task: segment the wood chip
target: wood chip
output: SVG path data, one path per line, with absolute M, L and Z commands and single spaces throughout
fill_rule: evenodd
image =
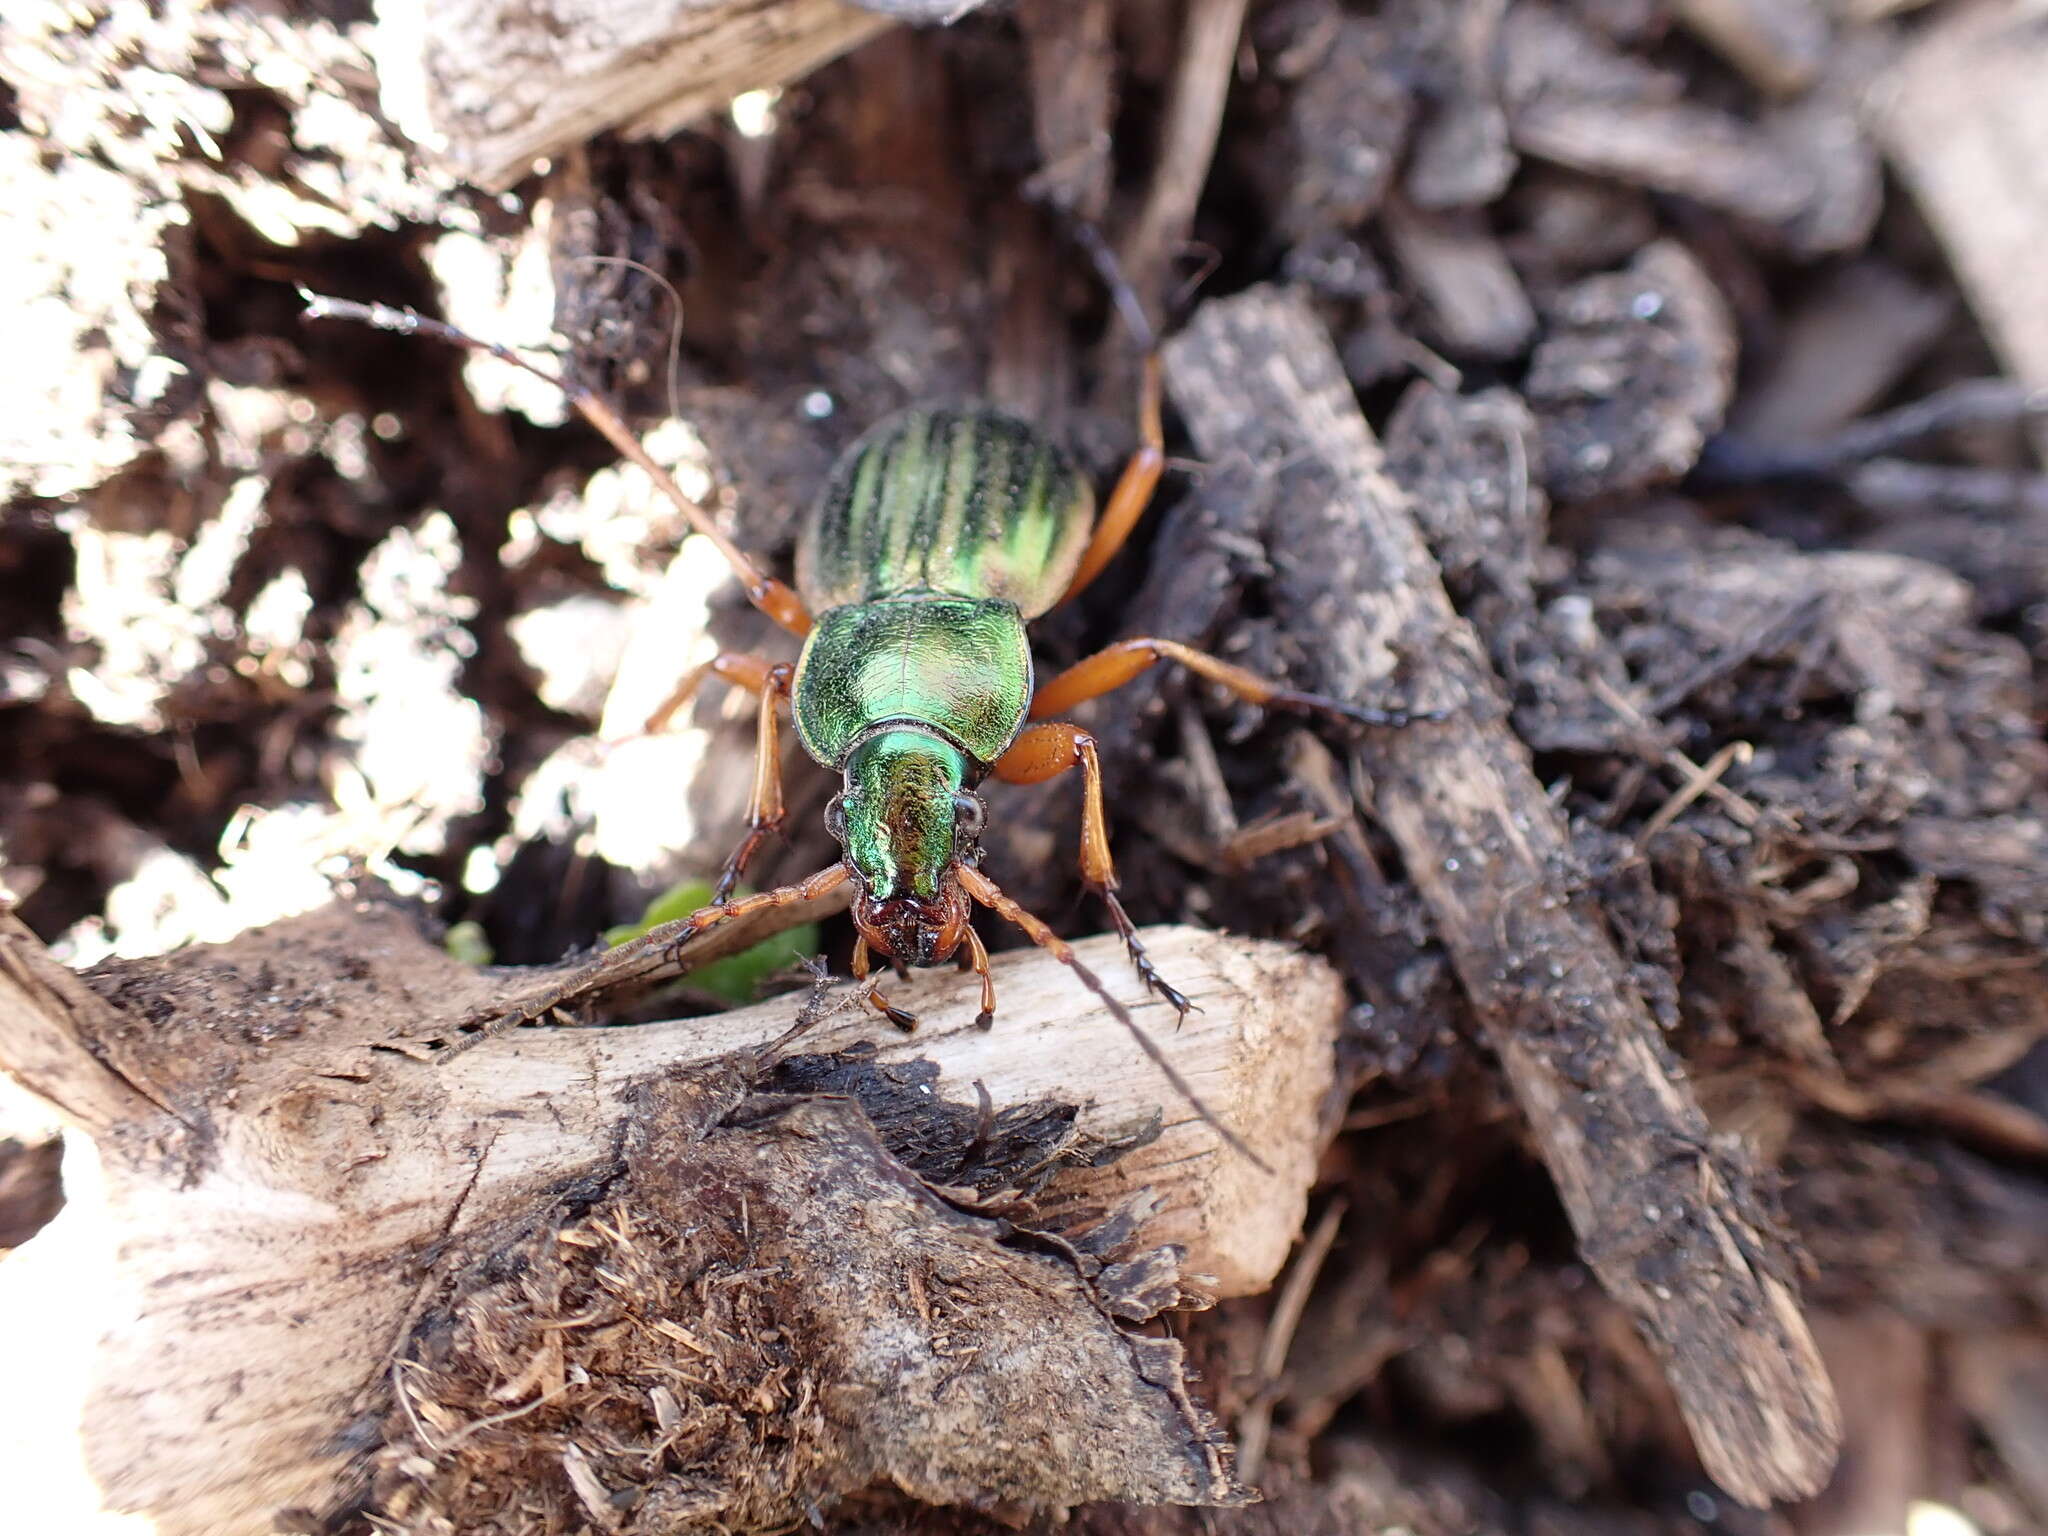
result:
M 1912 44 L 1870 95 L 1875 131 L 1945 246 L 1990 341 L 2016 378 L 2033 387 L 2048 386 L 2048 306 L 2040 301 L 2042 251 L 2048 250 L 2048 90 L 2048 31 L 2040 26 L 2038 7 L 2021 0 L 1976 0 L 1947 8 Z M 2036 438 L 2048 455 L 2048 432 Z

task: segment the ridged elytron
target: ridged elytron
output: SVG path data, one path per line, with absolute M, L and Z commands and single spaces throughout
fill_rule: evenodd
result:
M 1123 639 L 1036 687 L 1025 625 L 1085 589 L 1121 547 L 1149 502 L 1164 467 L 1158 363 L 1147 363 L 1139 408 L 1140 443 L 1097 519 L 1093 491 L 1067 454 L 1027 422 L 989 410 L 907 410 L 882 421 L 845 451 L 800 532 L 795 589 L 763 573 L 649 457 L 600 396 L 543 372 L 515 354 L 412 312 L 308 296 L 309 315 L 348 318 L 482 349 L 554 382 L 623 456 L 640 467 L 725 558 L 756 608 L 806 642 L 794 665 L 748 654 L 721 654 L 689 673 L 649 726 L 658 729 L 713 674 L 759 696 L 758 739 L 747 834 L 725 865 L 712 901 L 671 930 L 683 939 L 750 912 L 813 900 L 853 881 L 854 971 L 874 1007 L 905 1028 L 915 1022 L 869 982 L 874 954 L 926 968 L 964 954 L 981 981 L 980 1026 L 991 1024 L 996 1003 L 985 950 L 970 921 L 975 902 L 992 909 L 1071 966 L 1069 946 L 980 870 L 985 805 L 974 790 L 987 779 L 1031 785 L 1079 768 L 1084 776 L 1080 868 L 1085 884 L 1103 900 L 1144 982 L 1184 1013 L 1190 1004 L 1153 969 L 1117 896 L 1095 739 L 1075 724 L 1048 718 L 1121 687 L 1158 662 L 1173 661 L 1254 704 L 1397 726 L 1406 716 L 1283 688 L 1219 658 L 1164 638 Z M 801 882 L 736 899 L 731 895 L 753 853 L 785 822 L 778 747 L 780 709 L 788 706 L 806 752 L 844 778 L 825 814 L 845 857 Z

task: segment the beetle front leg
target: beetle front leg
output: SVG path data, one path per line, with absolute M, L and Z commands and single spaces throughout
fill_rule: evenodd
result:
M 1027 727 L 992 768 L 994 776 L 1004 782 L 1019 784 L 1040 783 L 1079 767 L 1083 774 L 1083 807 L 1080 864 L 1084 884 L 1104 901 L 1116 930 L 1124 940 L 1132 962 L 1147 986 L 1171 1004 L 1183 1018 L 1194 1006 L 1159 974 L 1143 947 L 1134 924 L 1116 896 L 1117 883 L 1107 831 L 1100 761 L 1095 739 L 1069 722 L 1048 722 Z
M 771 665 L 760 689 L 754 781 L 747 810 L 748 831 L 723 868 L 713 895 L 714 903 L 726 901 L 744 873 L 745 868 L 763 841 L 780 831 L 786 820 L 786 808 L 780 780 L 779 709 L 790 697 L 793 668 L 788 662 Z
M 669 950 L 679 958 L 685 945 L 706 931 L 760 910 L 785 907 L 812 901 L 831 893 L 852 878 L 848 865 L 839 861 L 796 883 L 738 899 L 708 905 L 682 918 L 660 925 L 630 944 L 651 949 Z
M 660 706 L 653 711 L 639 730 L 623 738 L 612 738 L 613 742 L 658 735 L 666 731 L 679 712 L 695 698 L 708 678 L 716 676 L 737 687 L 758 695 L 771 686 L 776 669 L 783 664 L 750 653 L 721 653 L 687 671 Z
M 757 695 L 759 703 L 754 781 L 747 810 L 748 832 L 724 865 L 713 892 L 712 905 L 727 903 L 758 847 L 781 828 L 787 816 L 780 780 L 779 709 L 790 697 L 794 668 L 788 664 L 745 653 L 722 653 L 688 671 L 663 703 L 654 711 L 639 734 L 654 735 L 666 730 L 677 714 L 697 695 L 706 679 L 715 676 Z
M 986 1030 L 993 1028 L 995 1012 L 995 991 L 987 952 L 982 942 L 970 923 L 964 932 L 964 949 L 967 965 L 979 978 L 981 986 L 980 1010 L 974 1022 L 977 1029 Z
M 1417 719 L 1437 718 L 1435 714 L 1373 708 L 1283 687 L 1213 655 L 1170 640 L 1138 636 L 1118 642 L 1066 669 L 1037 690 L 1029 711 L 1034 721 L 1063 712 L 1124 686 L 1161 661 L 1172 661 L 1223 687 L 1241 699 L 1263 707 L 1322 714 L 1365 725 L 1400 728 Z

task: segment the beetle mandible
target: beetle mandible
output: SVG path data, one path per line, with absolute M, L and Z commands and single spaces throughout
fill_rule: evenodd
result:
M 916 1023 L 870 980 L 875 955 L 926 968 L 964 954 L 981 982 L 980 1027 L 991 1026 L 996 1004 L 986 951 L 970 920 L 976 903 L 993 910 L 1069 966 L 1077 964 L 1067 943 L 1002 891 L 980 867 L 985 807 L 975 790 L 988 779 L 1032 785 L 1078 769 L 1084 778 L 1080 868 L 1084 883 L 1103 901 L 1144 983 L 1184 1015 L 1191 1004 L 1154 969 L 1117 894 L 1096 742 L 1081 726 L 1050 718 L 1119 688 L 1162 660 L 1176 663 L 1251 703 L 1386 727 L 1406 724 L 1410 716 L 1284 688 L 1220 658 L 1163 637 L 1122 639 L 1036 686 L 1026 624 L 1082 591 L 1121 548 L 1149 503 L 1165 466 L 1158 355 L 1147 356 L 1138 408 L 1140 440 L 1097 518 L 1093 489 L 1065 451 L 1029 422 L 989 409 L 899 411 L 870 429 L 843 453 L 799 532 L 795 588 L 765 574 L 653 460 L 602 397 L 503 348 L 407 310 L 306 295 L 309 318 L 340 317 L 482 350 L 547 379 L 718 548 L 755 607 L 806 643 L 794 664 L 743 653 L 722 653 L 688 673 L 648 727 L 657 730 L 714 675 L 759 697 L 755 770 L 745 836 L 724 866 L 711 903 L 678 923 L 681 940 L 751 912 L 810 901 L 852 882 L 853 970 L 874 1007 L 903 1028 Z M 779 773 L 780 714 L 787 708 L 806 752 L 844 780 L 825 817 L 844 857 L 800 882 L 736 899 L 731 895 L 753 854 L 786 820 Z

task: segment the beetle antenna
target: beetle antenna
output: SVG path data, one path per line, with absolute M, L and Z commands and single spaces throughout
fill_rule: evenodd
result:
M 1158 346 L 1157 334 L 1142 300 L 1125 276 L 1114 252 L 1098 226 L 1087 219 L 1075 217 L 1068 221 L 1071 236 L 1089 258 L 1120 317 L 1143 353 L 1150 355 L 1156 353 Z
M 594 253 L 572 257 L 570 265 L 586 264 L 623 267 L 643 275 L 658 285 L 670 299 L 671 317 L 667 347 L 665 379 L 671 418 L 681 421 L 683 415 L 680 398 L 680 355 L 684 318 L 684 305 L 679 291 L 671 280 L 650 266 L 633 258 Z
M 1218 1118 L 1152 1037 L 1072 949 L 1041 920 L 1014 901 L 979 870 L 963 864 L 958 876 L 971 896 L 1022 930 L 1038 946 L 1045 949 L 1069 968 L 1119 1022 L 1201 1120 L 1232 1149 L 1268 1175 L 1276 1171 L 1230 1127 Z

